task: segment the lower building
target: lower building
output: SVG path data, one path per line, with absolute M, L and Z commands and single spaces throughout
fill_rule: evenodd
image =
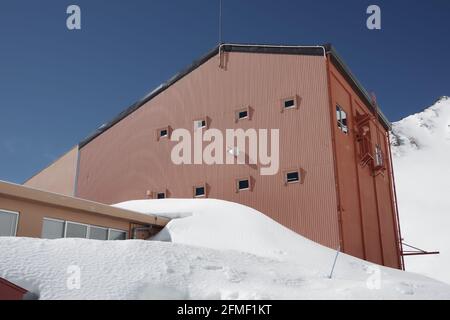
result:
M 158 232 L 168 223 L 168 219 L 153 215 L 148 215 L 85 200 L 23 186 L 0 181 L 0 237 L 4 236 L 8 237 L 13 236 L 51 239 L 66 238 L 83 238 L 101 240 L 146 239 Z

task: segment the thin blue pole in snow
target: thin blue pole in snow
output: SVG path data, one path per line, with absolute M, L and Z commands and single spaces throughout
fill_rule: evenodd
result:
M 340 252 L 340 244 L 338 248 L 338 249 L 336 253 L 336 254 L 332 268 L 330 275 L 329 274 L 329 279 L 331 279 L 334 271 L 338 256 Z

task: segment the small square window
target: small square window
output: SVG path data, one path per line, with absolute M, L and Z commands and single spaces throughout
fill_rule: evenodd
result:
M 285 100 L 284 103 L 284 108 L 286 109 L 295 108 L 296 104 L 295 106 L 295 100 L 293 99 L 287 99 L 289 100 Z
M 246 120 L 244 119 L 250 120 L 250 109 L 249 107 L 241 109 L 237 110 L 236 110 L 235 114 L 235 118 L 236 122 L 242 120 Z
M 194 187 L 194 196 L 195 198 L 204 197 L 206 196 L 206 190 L 205 186 L 196 186 L 198 187 Z
M 296 95 L 290 97 L 282 99 L 281 102 L 281 112 L 283 112 L 285 110 L 298 109 L 301 99 L 301 98 Z
M 205 128 L 206 128 L 207 124 L 207 123 L 206 119 L 198 119 L 200 120 L 195 120 L 194 123 L 194 130 Z
M 170 127 L 164 127 L 156 130 L 156 136 L 158 141 L 162 139 L 165 139 L 170 137 L 171 132 Z
M 159 199 L 165 199 L 166 197 L 166 193 L 164 192 L 159 192 L 156 194 L 156 198 Z
M 239 179 L 237 183 L 238 192 L 239 191 L 249 190 L 250 188 L 250 183 L 249 179 Z
M 160 137 L 167 137 L 168 135 L 168 131 L 167 129 L 163 129 L 161 130 L 160 131 Z
M 246 110 L 242 111 L 241 110 L 238 114 L 238 118 L 241 119 L 249 118 L 248 117 L 248 111 Z
M 298 171 L 291 171 L 286 173 L 286 182 L 289 183 L 295 183 L 300 181 L 300 175 Z

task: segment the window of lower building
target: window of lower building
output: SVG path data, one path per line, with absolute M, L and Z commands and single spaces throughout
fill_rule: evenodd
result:
M 347 115 L 343 108 L 338 105 L 337 104 L 336 109 L 337 125 L 338 127 L 343 133 L 348 134 L 349 130 L 348 128 L 348 124 Z
M 59 220 L 50 218 L 43 218 L 42 238 L 47 239 L 72 238 L 86 238 L 96 240 L 127 240 L 127 233 L 126 231 L 97 226 L 89 225 L 75 222 Z
M 57 239 L 62 238 L 64 237 L 65 223 L 64 221 L 54 219 L 44 218 L 43 220 L 43 224 L 41 237 L 44 239 Z
M 250 190 L 250 180 L 248 179 L 239 179 L 237 182 L 237 187 L 238 191 Z
M 18 217 L 19 213 L 5 210 L 0 210 L 0 237 L 9 237 L 16 236 Z
M 194 196 L 195 198 L 204 197 L 206 196 L 206 191 L 205 186 L 198 186 L 194 187 Z
M 71 222 L 66 222 L 66 226 L 65 235 L 66 238 L 87 238 L 88 231 L 88 227 L 87 225 Z
M 290 171 L 286 173 L 286 183 L 295 183 L 300 181 L 300 175 L 298 171 Z
M 127 237 L 127 233 L 125 231 L 110 229 L 108 239 L 111 240 L 125 240 Z
M 108 240 L 108 230 L 107 228 L 92 226 L 90 226 L 89 229 L 89 239 L 102 240 Z

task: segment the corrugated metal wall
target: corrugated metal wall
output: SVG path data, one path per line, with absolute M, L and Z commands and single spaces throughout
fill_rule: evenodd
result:
M 326 61 L 323 57 L 294 55 L 239 53 L 225 53 L 225 67 L 220 70 L 218 56 L 214 57 L 151 100 L 142 107 L 83 147 L 80 151 L 80 157 L 77 196 L 105 203 L 114 203 L 134 199 L 145 199 L 147 191 L 155 192 L 167 190 L 170 197 L 183 198 L 192 198 L 194 185 L 208 183 L 208 197 L 237 202 L 256 208 L 293 230 L 315 241 L 334 248 L 339 245 L 339 230 L 332 147 Z M 176 166 L 171 162 L 170 153 L 175 143 L 156 139 L 156 129 L 164 127 L 193 129 L 193 120 L 206 117 L 209 121 L 210 128 L 226 129 L 241 128 L 255 128 L 280 129 L 280 172 L 273 176 L 260 176 L 259 168 L 246 165 L 190 165 Z M 304 174 L 304 183 L 284 185 L 283 170 L 301 168 Z M 236 192 L 235 178 L 251 176 L 254 182 L 253 191 Z M 296 95 L 302 99 L 298 109 L 281 111 L 281 99 Z M 235 121 L 235 111 L 248 105 L 253 111 L 251 120 Z
M 370 165 L 361 165 L 355 134 L 355 118 L 357 114 L 372 114 L 348 83 L 336 68 L 330 64 L 331 105 L 334 109 L 337 103 L 346 111 L 350 130 L 348 134 L 343 134 L 335 124 L 336 150 L 338 169 L 338 175 L 342 214 L 343 245 L 346 252 L 373 262 L 396 268 L 401 268 L 399 249 L 397 236 L 398 232 L 391 180 L 392 174 L 390 170 L 387 131 L 378 121 L 372 119 L 369 123 L 373 151 L 376 143 L 380 145 L 383 152 L 386 170 L 375 173 Z M 336 125 L 336 114 L 333 121 Z

